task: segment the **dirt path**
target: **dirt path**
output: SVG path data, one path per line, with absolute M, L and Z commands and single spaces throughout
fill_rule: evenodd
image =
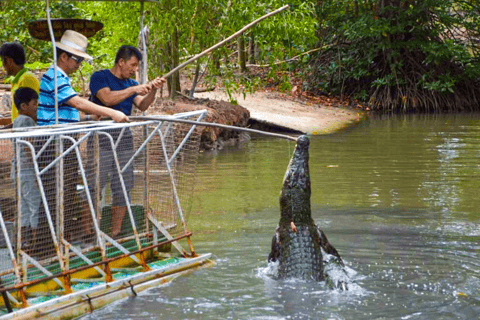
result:
M 341 107 L 332 107 L 324 106 L 308 102 L 298 102 L 287 99 L 280 94 L 272 92 L 255 92 L 257 93 L 247 95 L 245 99 L 240 95 L 232 95 L 237 99 L 238 104 L 249 110 L 251 118 L 258 121 L 311 134 L 325 134 L 333 132 L 357 122 L 361 119 L 362 115 L 354 110 Z M 221 91 L 212 91 L 214 92 L 196 93 L 194 97 L 201 98 L 205 98 L 228 101 L 228 95 Z

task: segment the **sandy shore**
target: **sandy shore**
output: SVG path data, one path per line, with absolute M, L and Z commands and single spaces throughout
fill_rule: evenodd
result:
M 333 107 L 325 106 L 308 102 L 299 102 L 288 99 L 275 92 L 255 92 L 257 93 L 247 95 L 244 100 L 243 95 L 237 94 L 232 95 L 237 99 L 239 105 L 249 110 L 251 118 L 257 121 L 306 133 L 315 135 L 320 134 L 328 134 L 351 125 L 361 120 L 363 116 L 361 112 L 341 107 Z M 221 91 L 212 91 L 214 92 L 196 93 L 194 97 L 201 98 L 205 98 L 228 101 L 228 95 Z

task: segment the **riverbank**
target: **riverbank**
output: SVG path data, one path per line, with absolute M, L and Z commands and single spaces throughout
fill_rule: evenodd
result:
M 249 127 L 266 131 L 283 132 L 298 134 L 304 133 L 313 135 L 328 134 L 352 125 L 364 118 L 364 113 L 353 108 L 344 107 L 335 99 L 319 101 L 311 98 L 280 93 L 276 91 L 258 91 L 245 97 L 239 93 L 232 96 L 237 103 L 231 103 L 227 94 L 222 90 L 208 92 L 196 93 L 193 100 L 180 95 L 175 101 L 168 99 L 157 99 L 155 105 L 148 109 L 147 114 L 171 114 L 204 109 L 208 111 L 207 116 L 202 121 L 242 127 Z M 204 150 L 221 150 L 224 146 L 236 144 L 250 140 L 247 134 L 219 128 L 207 127 L 202 127 L 201 143 L 200 148 Z
M 322 104 L 317 101 L 299 96 L 294 96 L 273 91 L 260 91 L 248 95 L 244 98 L 242 94 L 233 94 L 232 97 L 235 98 L 239 105 L 247 109 L 250 114 L 250 124 L 257 124 L 261 127 L 267 127 L 276 128 L 280 131 L 289 131 L 314 135 L 331 133 L 349 126 L 360 121 L 364 116 L 363 112 L 341 106 L 334 103 L 329 104 Z M 201 98 L 205 98 L 222 101 L 228 101 L 229 97 L 225 92 L 218 90 L 217 91 L 198 93 L 194 96 Z

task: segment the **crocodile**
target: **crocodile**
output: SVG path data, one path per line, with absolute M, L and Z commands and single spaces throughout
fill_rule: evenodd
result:
M 269 262 L 278 261 L 278 278 L 282 279 L 289 278 L 295 278 L 319 281 L 328 280 L 328 275 L 325 269 L 324 263 L 335 263 L 343 269 L 345 264 L 335 248 L 331 245 L 323 231 L 319 229 L 312 218 L 310 202 L 311 192 L 311 185 L 309 171 L 309 140 L 307 136 L 303 135 L 297 139 L 297 143 L 283 180 L 283 185 L 280 196 L 280 208 L 281 214 L 280 221 L 272 240 L 271 251 L 268 257 Z M 324 253 L 331 255 L 327 260 Z

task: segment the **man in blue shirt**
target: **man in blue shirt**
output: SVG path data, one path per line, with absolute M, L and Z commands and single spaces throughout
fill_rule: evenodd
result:
M 57 84 L 58 112 L 58 124 L 76 123 L 81 120 L 80 111 L 87 114 L 110 117 L 117 122 L 128 122 L 128 117 L 124 113 L 99 105 L 79 96 L 71 85 L 69 75 L 75 72 L 80 66 L 84 59 L 93 59 L 86 52 L 88 42 L 86 36 L 71 30 L 66 30 L 62 36 L 60 42 L 56 42 L 57 54 Z M 78 178 L 78 163 L 75 152 L 70 152 L 64 156 L 63 175 L 63 199 L 64 235 L 67 240 L 73 241 L 79 231 L 76 225 L 76 216 L 79 210 L 76 199 Z M 56 125 L 54 70 L 52 65 L 43 76 L 40 84 L 39 103 L 37 111 L 37 126 Z M 42 181 L 52 219 L 57 219 L 57 196 L 59 192 L 56 185 L 55 167 L 52 167 L 42 175 Z M 55 152 L 55 143 L 49 143 L 39 158 L 39 164 L 41 168 L 47 167 L 56 157 Z M 67 139 L 62 139 L 63 145 L 63 150 L 67 150 L 73 143 Z M 82 222 L 91 221 L 91 217 L 88 212 L 83 212 Z M 82 230 L 84 235 L 94 233 L 90 230 Z M 45 144 L 48 138 L 47 136 L 43 142 L 39 140 L 39 144 Z M 48 232 L 43 238 L 48 242 Z
M 146 84 L 140 84 L 131 78 L 138 69 L 142 56 L 138 49 L 124 44 L 117 52 L 114 66 L 110 69 L 103 70 L 93 73 L 90 82 L 91 98 L 94 103 L 120 111 L 129 116 L 134 105 L 141 111 L 146 111 L 154 101 L 158 89 L 162 87 L 165 82 L 165 78 L 157 78 Z M 99 135 L 100 153 L 100 190 L 105 186 L 108 174 L 110 177 L 110 184 L 112 191 L 112 237 L 117 237 L 121 232 L 122 222 L 126 212 L 126 202 L 130 200 L 130 191 L 134 185 L 133 163 L 121 174 L 128 194 L 124 195 L 114 158 L 111 143 L 104 135 Z M 134 154 L 133 136 L 129 130 L 125 130 L 119 142 L 120 130 L 108 130 L 117 146 L 116 150 L 121 169 L 127 164 Z
M 80 66 L 84 59 L 93 59 L 86 52 L 86 48 L 88 44 L 87 38 L 80 33 L 70 30 L 66 30 L 60 41 L 56 43 L 57 51 L 57 83 L 58 111 L 59 123 L 74 123 L 80 121 L 80 111 L 89 114 L 109 117 L 118 122 L 127 122 L 128 118 L 124 113 L 92 103 L 86 99 L 79 97 L 71 85 L 69 75 L 75 72 Z M 55 124 L 55 104 L 54 81 L 54 69 L 52 65 L 42 77 L 40 85 L 39 104 L 37 114 L 37 125 L 41 126 Z

